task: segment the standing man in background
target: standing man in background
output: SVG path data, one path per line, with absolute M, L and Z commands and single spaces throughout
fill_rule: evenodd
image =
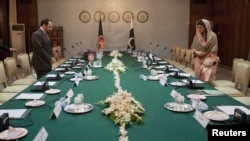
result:
M 41 19 L 40 28 L 35 31 L 32 35 L 31 41 L 32 43 L 33 51 L 33 55 L 32 59 L 31 64 L 34 68 L 35 71 L 37 75 L 37 80 L 50 71 L 51 71 L 52 65 L 55 60 L 53 56 L 52 47 L 52 45 L 48 35 L 47 32 L 52 30 L 53 26 L 53 21 L 48 18 L 46 18 L 42 20 Z

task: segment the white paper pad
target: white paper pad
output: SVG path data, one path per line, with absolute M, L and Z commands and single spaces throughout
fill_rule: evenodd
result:
M 1 109 L 0 111 L 0 115 L 2 115 L 4 113 L 8 113 L 10 118 L 22 118 L 22 117 L 27 110 L 28 109 L 4 109 L 6 110 Z
M 234 113 L 235 108 L 238 108 L 243 111 L 248 115 L 250 115 L 250 110 L 247 108 L 243 106 L 219 106 L 215 107 L 222 111 L 230 115 L 233 115 Z
M 35 93 L 22 93 L 18 95 L 15 99 L 41 99 L 44 95 L 42 92 L 41 94 Z
M 50 81 L 48 82 L 49 86 L 54 86 L 56 83 L 56 81 Z M 35 83 L 34 86 L 39 85 L 43 85 L 44 82 L 43 81 L 39 81 Z

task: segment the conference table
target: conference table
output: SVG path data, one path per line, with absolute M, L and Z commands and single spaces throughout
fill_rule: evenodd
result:
M 91 68 L 94 75 L 99 76 L 99 79 L 93 80 L 86 80 L 80 81 L 78 86 L 75 86 L 73 82 L 69 80 L 75 75 L 69 75 L 65 74 L 63 78 L 57 82 L 57 85 L 53 87 L 62 91 L 58 94 L 51 95 L 47 95 L 42 99 L 47 103 L 40 107 L 30 108 L 25 106 L 26 100 L 17 100 L 14 98 L 1 105 L 0 109 L 31 109 L 24 119 L 11 119 L 10 122 L 11 126 L 16 127 L 23 127 L 28 130 L 28 134 L 20 139 L 29 141 L 34 139 L 42 127 L 47 131 L 48 134 L 47 141 L 64 140 L 74 140 L 97 141 L 105 140 L 106 141 L 117 141 L 119 138 L 119 126 L 115 124 L 106 116 L 101 111 L 106 107 L 97 103 L 104 100 L 109 96 L 116 92 L 114 85 L 114 76 L 112 72 L 104 69 L 104 66 L 111 61 L 112 57 L 109 56 L 109 52 L 105 52 L 102 61 L 102 68 Z M 128 132 L 128 139 L 132 141 L 164 141 L 168 140 L 173 141 L 206 141 L 208 137 L 207 130 L 193 117 L 195 110 L 188 112 L 177 112 L 166 109 L 163 104 L 175 101 L 170 94 L 173 89 L 185 96 L 185 103 L 190 103 L 190 99 L 186 97 L 190 90 L 188 87 L 176 87 L 171 85 L 163 86 L 157 81 L 147 80 L 145 81 L 139 77 L 143 74 L 146 76 L 150 74 L 148 70 L 141 67 L 142 63 L 137 61 L 137 58 L 126 52 L 120 52 L 124 55 L 119 58 L 127 68 L 125 72 L 120 74 L 121 88 L 131 93 L 137 101 L 141 102 L 145 110 L 144 114 L 142 115 L 143 123 L 139 125 L 135 123 L 125 128 Z M 55 107 L 55 102 L 66 94 L 71 88 L 74 93 L 70 103 L 74 102 L 73 98 L 79 93 L 84 93 L 84 102 L 94 105 L 94 110 L 88 112 L 79 114 L 69 113 L 62 110 L 57 118 L 51 118 L 51 116 Z M 214 106 L 225 105 L 243 105 L 225 94 L 222 96 L 211 96 L 203 101 L 209 106 L 209 110 L 213 110 Z M 31 85 L 22 92 L 35 94 L 35 92 L 30 92 L 33 86 Z M 215 88 L 204 82 L 203 86 L 207 89 L 213 90 Z M 178 79 L 169 77 L 166 82 L 168 83 L 176 81 Z M 210 124 L 226 124 L 226 122 L 222 122 L 210 121 Z M 54 74 L 57 72 L 53 69 L 49 74 Z M 44 75 L 39 81 L 43 81 L 46 79 Z M 81 69 L 75 69 L 75 71 L 83 71 L 84 67 Z M 189 79 L 195 79 L 191 75 Z

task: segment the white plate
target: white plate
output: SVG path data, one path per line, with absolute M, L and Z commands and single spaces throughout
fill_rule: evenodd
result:
M 178 104 L 175 102 L 170 102 L 165 104 L 164 103 L 164 107 L 169 110 L 177 112 L 189 112 L 194 110 L 193 106 L 189 104 L 186 103 L 182 104 Z
M 28 133 L 28 130 L 24 128 L 14 128 L 10 127 L 9 129 L 5 130 L 0 133 L 0 139 L 3 140 L 14 140 L 20 138 L 24 136 Z
M 188 97 L 188 98 L 196 100 L 202 100 L 206 99 L 206 96 L 205 95 L 195 94 L 190 94 L 186 96 Z
M 83 79 L 86 80 L 94 80 L 99 79 L 99 77 L 94 75 L 90 76 L 83 76 Z
M 215 111 L 208 111 L 202 114 L 205 116 L 205 117 L 211 120 L 218 121 L 224 121 L 229 119 L 229 115 L 223 112 L 218 111 L 214 110 Z
M 72 71 L 69 71 L 65 72 L 65 74 L 74 74 L 76 72 Z
M 171 82 L 170 84 L 174 86 L 183 86 L 187 85 L 183 82 L 175 81 L 177 82 Z
M 71 78 L 70 81 L 75 81 L 77 79 L 75 78 Z M 80 81 L 84 80 L 82 78 L 78 78 L 79 82 Z
M 94 108 L 94 106 L 90 104 L 86 103 L 83 104 L 78 107 L 74 104 L 67 105 L 64 109 L 64 111 L 69 113 L 78 114 L 89 112 L 93 110 Z
M 59 89 L 48 89 L 50 90 L 46 90 L 45 93 L 48 94 L 57 94 L 61 92 L 61 90 Z
M 29 101 L 25 103 L 25 106 L 32 107 L 37 107 L 41 106 L 45 104 L 45 101 L 39 100 L 31 100 L 33 101 Z

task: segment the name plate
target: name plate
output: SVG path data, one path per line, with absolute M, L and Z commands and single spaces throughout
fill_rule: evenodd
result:
M 167 86 L 166 83 L 166 79 L 162 78 L 159 80 L 159 83 L 163 86 Z
M 170 93 L 171 96 L 175 99 L 179 94 L 176 90 L 172 90 Z
M 57 119 L 58 118 L 60 114 L 62 109 L 61 104 L 56 104 L 56 106 L 53 111 L 51 115 L 51 119 Z
M 48 136 L 48 134 L 45 128 L 43 126 L 33 140 L 34 141 L 46 141 L 46 140 Z
M 205 129 L 208 124 L 210 120 L 205 117 L 200 111 L 196 110 L 193 116 Z
M 74 93 L 72 89 L 69 89 L 67 93 L 66 92 L 67 97 L 71 97 L 75 94 Z

